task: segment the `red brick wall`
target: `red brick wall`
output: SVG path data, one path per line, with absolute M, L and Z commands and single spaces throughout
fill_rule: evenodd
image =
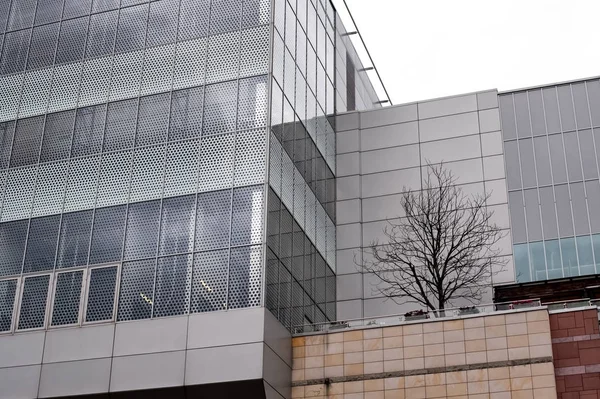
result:
M 583 310 L 550 314 L 551 332 L 558 399 L 600 399 L 600 334 L 598 322 L 598 313 L 596 309 Z

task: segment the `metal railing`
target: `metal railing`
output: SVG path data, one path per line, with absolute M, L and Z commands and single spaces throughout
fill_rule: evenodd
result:
M 559 301 L 544 303 L 544 305 L 548 306 L 548 310 L 550 311 L 567 309 L 571 309 L 583 307 L 594 306 L 598 305 L 592 305 L 592 300 L 588 298 L 579 299 L 563 301 Z M 598 304 L 600 304 L 599 300 L 595 301 L 599 301 Z
M 330 332 L 358 327 L 381 326 L 391 326 L 418 321 L 427 320 L 440 320 L 455 319 L 462 316 L 491 314 L 495 312 L 542 307 L 540 299 L 534 299 L 532 300 L 486 304 L 467 307 L 454 308 L 432 311 L 416 311 L 400 314 L 346 320 L 331 322 L 309 324 L 305 324 L 294 326 L 294 333 L 299 334 L 315 332 Z

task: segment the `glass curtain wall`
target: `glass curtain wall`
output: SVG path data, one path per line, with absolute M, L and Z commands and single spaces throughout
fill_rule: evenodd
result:
M 600 81 L 596 79 L 561 85 L 545 87 L 501 95 L 500 104 L 509 193 L 509 201 L 517 278 L 519 282 L 535 281 L 600 273 L 600 182 L 599 178 L 600 144 Z

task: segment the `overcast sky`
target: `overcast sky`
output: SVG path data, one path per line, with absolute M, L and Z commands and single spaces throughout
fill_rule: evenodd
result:
M 346 0 L 384 81 L 392 100 L 396 104 L 493 88 L 506 90 L 600 75 L 600 0 Z M 342 2 L 334 0 L 338 8 Z

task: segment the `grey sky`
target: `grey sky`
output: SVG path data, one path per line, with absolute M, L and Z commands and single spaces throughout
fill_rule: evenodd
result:
M 504 90 L 600 75 L 600 0 L 346 0 L 395 104 L 493 88 Z M 333 0 L 339 8 L 344 2 Z

